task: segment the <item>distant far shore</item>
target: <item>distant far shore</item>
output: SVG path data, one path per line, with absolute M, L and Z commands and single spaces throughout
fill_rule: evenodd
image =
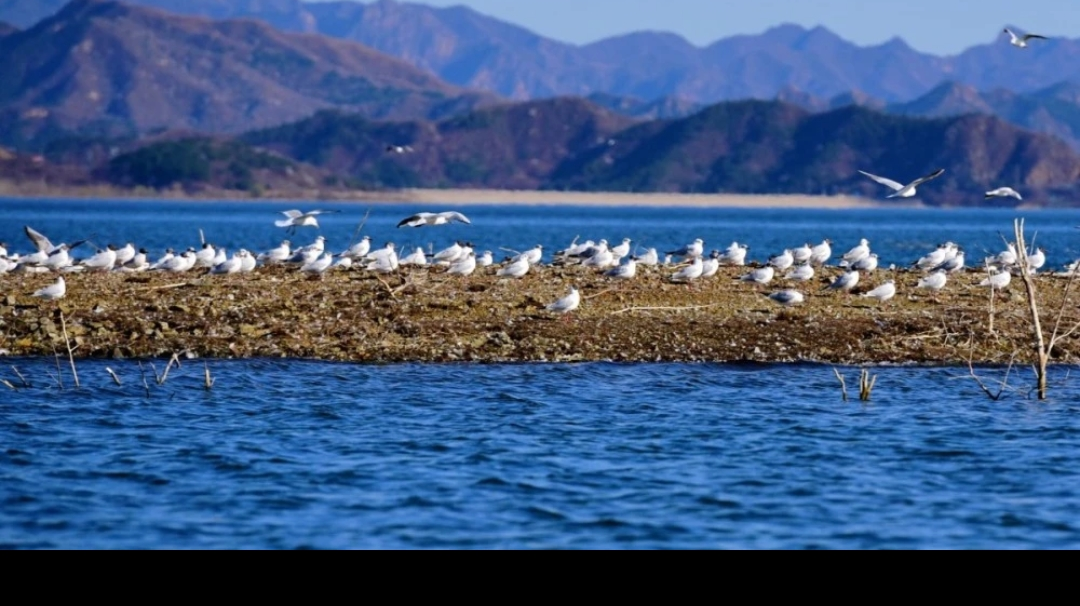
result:
M 897 202 L 883 202 L 855 196 L 838 195 L 834 196 L 787 194 L 724 194 L 592 192 L 533 190 L 455 189 L 337 190 L 311 189 L 267 190 L 258 195 L 234 190 L 207 188 L 195 191 L 178 188 L 159 190 L 144 188 L 129 189 L 107 186 L 55 186 L 32 183 L 15 184 L 0 182 L 0 198 L 65 198 L 175 200 L 315 200 L 341 202 L 442 204 L 459 206 L 516 204 L 531 205 L 554 205 L 731 208 L 741 207 L 760 208 L 815 208 L 830 209 L 920 207 L 921 203 Z

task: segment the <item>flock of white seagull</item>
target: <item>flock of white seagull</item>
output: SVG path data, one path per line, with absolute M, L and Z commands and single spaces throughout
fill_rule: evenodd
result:
M 327 250 L 325 236 L 319 235 L 308 245 L 294 248 L 287 239 L 278 246 L 255 255 L 244 248 L 229 256 L 225 250 L 209 243 L 178 253 L 170 249 L 154 261 L 130 242 L 121 248 L 111 244 L 86 258 L 76 259 L 72 252 L 86 241 L 56 244 L 28 225 L 24 231 L 36 250 L 27 254 L 9 253 L 5 244 L 0 242 L 0 272 L 60 273 L 56 282 L 31 293 L 35 297 L 52 301 L 66 296 L 65 274 L 76 272 L 157 272 L 177 274 L 197 270 L 209 275 L 245 274 L 267 265 L 291 266 L 301 273 L 322 274 L 331 270 L 359 269 L 381 273 L 393 273 L 405 266 L 436 266 L 444 268 L 447 275 L 469 276 L 478 269 L 497 265 L 494 275 L 500 278 L 521 278 L 543 262 L 544 249 L 541 244 L 496 263 L 492 251 L 476 252 L 470 242 L 460 241 L 431 255 L 420 247 L 401 257 L 392 242 L 374 250 L 367 235 L 338 254 Z M 613 246 L 603 239 L 579 242 L 577 237 L 567 247 L 554 253 L 550 262 L 555 265 L 577 265 L 593 269 L 615 282 L 635 279 L 639 266 L 671 266 L 670 282 L 690 285 L 714 277 L 722 266 L 753 266 L 738 280 L 762 287 L 781 281 L 789 287 L 769 293 L 767 298 L 786 307 L 803 303 L 806 296 L 793 285 L 808 284 L 834 257 L 831 239 L 783 250 L 757 266 L 747 261 L 748 245 L 737 242 L 706 255 L 704 241 L 699 238 L 684 246 L 661 253 L 654 247 L 632 255 L 630 237 Z M 914 262 L 910 268 L 926 273 L 915 287 L 935 294 L 945 288 L 949 276 L 968 268 L 963 247 L 947 241 Z M 842 272 L 822 289 L 852 293 L 863 274 L 869 276 L 879 267 L 878 255 L 872 252 L 868 240 L 864 239 L 835 260 Z M 1020 259 L 1014 244 L 982 261 L 989 276 L 979 284 L 997 291 L 1007 287 Z M 419 213 L 402 219 L 397 227 L 421 227 L 472 222 L 458 211 Z M 274 225 L 291 230 L 301 227 L 319 227 L 317 216 L 333 211 L 316 210 L 305 212 L 290 210 Z M 564 315 L 580 307 L 581 295 L 573 285 L 565 296 L 547 305 L 547 310 Z M 884 302 L 896 295 L 896 282 L 890 278 L 860 296 Z M 1046 262 L 1045 252 L 1039 247 L 1028 254 L 1029 270 L 1038 272 Z
M 179 254 L 170 249 L 152 263 L 145 249 L 136 249 L 131 242 L 121 248 L 111 244 L 87 258 L 77 260 L 71 252 L 85 241 L 57 244 L 27 225 L 24 230 L 36 250 L 26 255 L 9 254 L 6 244 L 0 242 L 0 274 L 15 271 L 38 272 L 130 272 L 157 271 L 179 273 L 201 269 L 210 274 L 250 273 L 261 265 L 291 264 L 303 273 L 320 274 L 333 268 L 348 269 L 355 267 L 383 273 L 396 272 L 401 266 L 433 264 L 446 267 L 447 275 L 469 276 L 478 268 L 496 265 L 491 250 L 477 255 L 470 242 L 459 242 L 430 256 L 420 247 L 400 258 L 392 242 L 372 251 L 369 235 L 337 255 L 326 250 L 325 238 L 320 235 L 311 244 L 294 249 L 286 239 L 278 247 L 256 255 L 242 248 L 229 257 L 224 249 L 205 243 L 199 251 L 192 247 Z M 706 257 L 702 238 L 665 254 L 662 262 L 655 247 L 633 256 L 629 237 L 613 247 L 606 240 L 577 242 L 577 238 L 566 248 L 554 254 L 553 264 L 576 264 L 594 268 L 613 280 L 634 280 L 638 265 L 679 265 L 679 269 L 669 276 L 672 282 L 688 284 L 714 276 L 722 265 L 745 266 L 748 246 L 734 241 L 725 251 L 714 250 Z M 832 242 L 828 240 L 785 250 L 738 279 L 756 285 L 770 285 L 778 274 L 784 282 L 807 282 L 833 257 Z M 949 277 L 967 266 L 963 248 L 948 241 L 914 262 L 913 268 L 925 272 L 915 288 L 936 292 L 944 289 Z M 823 289 L 850 292 L 860 283 L 860 273 L 869 274 L 878 268 L 878 256 L 870 250 L 869 242 L 865 239 L 839 257 L 838 266 L 844 270 Z M 979 284 L 998 291 L 1008 286 L 1019 259 L 1015 245 L 1009 244 L 1006 249 L 982 262 L 989 276 Z M 521 278 L 542 261 L 544 249 L 540 245 L 506 259 L 494 274 L 502 278 Z M 459 211 L 423 212 L 402 219 L 396 227 L 420 227 L 472 222 Z M 946 172 L 941 168 L 906 184 L 861 170 L 861 174 L 893 190 L 887 198 L 908 198 L 916 195 L 916 188 Z M 318 227 L 318 216 L 336 210 L 288 211 L 274 224 L 293 233 L 300 227 Z M 547 305 L 546 310 L 565 315 L 577 309 L 582 299 L 576 287 L 571 286 L 567 295 Z M 804 294 L 793 287 L 769 293 L 768 298 L 784 307 L 804 303 Z M 65 297 L 66 284 L 62 274 L 56 282 L 30 294 L 49 302 Z M 860 296 L 883 302 L 896 296 L 895 280 L 889 279 Z M 1006 27 L 1012 46 L 1026 49 L 1030 40 L 1047 38 L 1031 33 L 1019 36 Z M 1023 198 L 1014 188 L 1002 187 L 985 192 L 985 198 Z M 1045 264 L 1045 252 L 1040 248 L 1028 253 L 1029 270 L 1036 272 Z M 391 145 L 387 150 L 403 153 L 411 148 Z M 1070 273 L 1079 270 L 1079 260 L 1066 268 Z

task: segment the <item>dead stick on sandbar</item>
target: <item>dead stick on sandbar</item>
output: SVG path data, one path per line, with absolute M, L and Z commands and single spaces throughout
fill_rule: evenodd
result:
M 612 312 L 613 315 L 634 311 L 651 311 L 655 310 L 668 311 L 678 311 L 702 309 L 716 307 L 722 305 L 722 303 L 716 303 L 714 304 L 696 306 L 674 307 L 656 306 L 658 307 L 631 307 L 622 309 Z
M 182 283 L 177 283 L 173 284 L 150 287 L 135 289 L 137 291 L 153 291 L 173 289 L 178 288 L 189 285 L 189 282 L 184 282 Z

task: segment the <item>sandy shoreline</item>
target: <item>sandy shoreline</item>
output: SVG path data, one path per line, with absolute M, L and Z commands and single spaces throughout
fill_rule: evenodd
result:
M 436 204 L 459 206 L 494 205 L 545 205 L 721 208 L 806 208 L 833 209 L 923 207 L 920 203 L 898 202 L 885 202 L 853 196 L 782 195 L 657 193 L 552 191 L 538 190 L 438 189 L 410 189 L 366 191 L 354 190 L 285 190 L 269 191 L 258 197 L 239 191 L 210 189 L 193 192 L 175 189 L 157 191 L 144 189 L 125 189 L 102 186 L 72 187 L 55 187 L 36 184 L 15 185 L 0 182 L 0 198 L 75 198 L 133 200 L 252 201 L 296 200 L 370 204 L 393 203 Z

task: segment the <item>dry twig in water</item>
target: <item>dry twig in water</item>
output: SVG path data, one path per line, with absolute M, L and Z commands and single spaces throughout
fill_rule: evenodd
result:
M 60 311 L 60 317 L 63 335 L 68 353 L 68 357 L 73 376 L 74 383 L 77 389 L 81 387 L 74 360 L 73 353 L 73 349 L 71 346 L 66 330 L 66 324 L 64 315 L 62 309 Z
M 845 381 L 843 377 L 835 367 L 833 367 L 833 371 L 836 377 L 839 381 L 841 386 L 842 392 L 842 397 L 843 401 L 848 402 L 848 395 Z

